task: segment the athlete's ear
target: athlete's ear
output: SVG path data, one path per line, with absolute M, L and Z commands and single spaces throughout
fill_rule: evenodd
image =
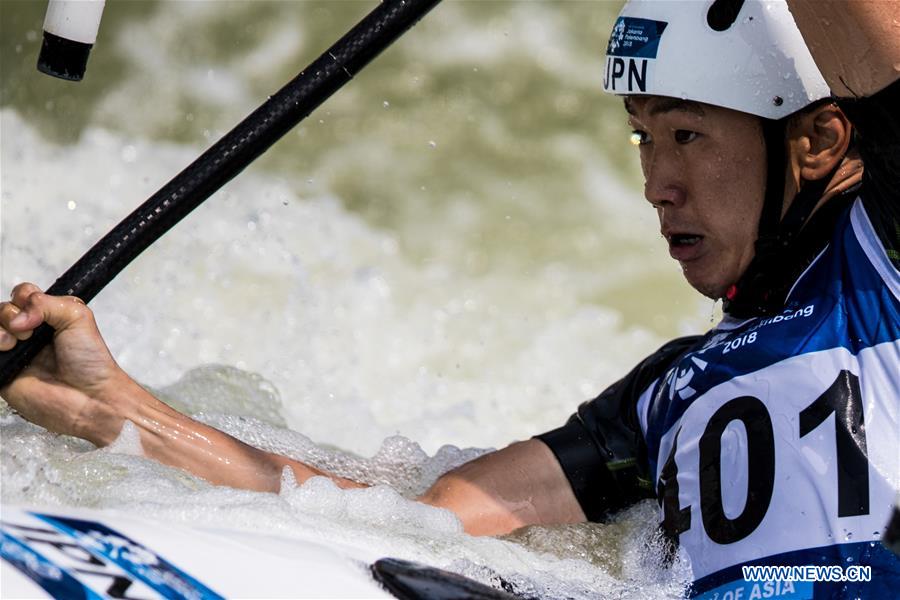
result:
M 836 105 L 830 103 L 821 105 L 792 119 L 788 127 L 788 136 L 793 161 L 799 170 L 800 179 L 807 181 L 818 180 L 828 175 L 840 162 L 847 152 L 852 138 L 852 128 L 848 118 Z

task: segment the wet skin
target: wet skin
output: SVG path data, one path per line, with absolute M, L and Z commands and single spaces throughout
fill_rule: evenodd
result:
M 758 118 L 744 113 L 703 104 L 664 97 L 650 96 L 626 98 L 629 122 L 635 131 L 634 141 L 639 144 L 641 164 L 645 180 L 645 197 L 657 211 L 662 233 L 669 245 L 670 255 L 680 263 L 685 277 L 692 287 L 710 298 L 720 298 L 745 270 L 753 257 L 766 180 L 766 156 L 761 124 Z

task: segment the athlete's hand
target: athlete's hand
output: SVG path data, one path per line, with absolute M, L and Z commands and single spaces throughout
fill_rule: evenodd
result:
M 121 430 L 127 397 L 122 390 L 136 385 L 116 364 L 98 330 L 91 310 L 79 298 L 49 296 L 32 283 L 22 283 L 14 288 L 10 302 L 0 303 L 0 351 L 10 350 L 21 340 L 28 339 L 36 327 L 45 322 L 55 329 L 54 339 L 15 380 L 0 390 L 0 395 L 23 417 L 54 432 L 78 436 L 101 446 L 110 443 Z

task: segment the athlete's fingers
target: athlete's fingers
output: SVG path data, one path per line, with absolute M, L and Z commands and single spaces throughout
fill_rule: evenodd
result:
M 8 332 L 20 340 L 24 340 L 31 336 L 31 331 L 41 323 L 29 327 L 25 324 L 29 322 L 28 315 L 20 316 L 27 303 L 29 296 L 34 293 L 43 291 L 36 285 L 29 282 L 22 282 L 14 287 L 11 294 L 11 302 L 13 309 L 6 309 L 6 313 L 0 312 L 0 326 L 3 326 Z M 4 317 L 10 317 L 5 320 Z
M 35 293 L 40 293 L 41 289 L 35 284 L 28 282 L 22 282 L 14 287 L 11 294 L 11 301 L 3 304 L 0 314 L 0 325 L 10 334 L 19 339 L 26 339 L 31 336 L 31 331 L 41 323 L 30 324 L 35 320 L 30 318 L 25 310 L 30 296 Z
M 42 292 L 43 290 L 36 285 L 30 282 L 23 282 L 16 285 L 13 289 L 10 296 L 11 302 L 20 308 L 24 308 L 27 298 L 32 294 L 36 292 Z
M 3 329 L 0 329 L 0 351 L 6 351 L 11 349 L 16 345 L 17 339 L 11 334 L 7 332 Z
M 17 330 L 10 324 L 14 322 L 18 323 L 21 319 L 22 310 L 18 307 L 10 302 L 0 303 L 0 331 L 2 331 L 8 336 L 13 336 L 21 341 L 31 336 L 31 330 L 24 330 L 26 331 Z M 2 342 L 0 342 L 0 348 L 2 348 Z
M 4 329 L 22 339 L 19 335 L 33 330 L 44 321 L 58 331 L 65 329 L 77 323 L 86 321 L 93 324 L 93 314 L 83 301 L 73 296 L 52 296 L 39 291 L 32 283 L 32 287 L 16 288 L 13 295 L 13 302 L 22 310 L 4 325 Z

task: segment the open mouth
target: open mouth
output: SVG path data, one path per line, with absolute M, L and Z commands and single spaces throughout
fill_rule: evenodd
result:
M 700 242 L 703 236 L 691 234 L 673 234 L 667 237 L 671 247 L 686 247 L 693 246 Z
M 683 263 L 697 259 L 704 253 L 704 236 L 699 234 L 691 233 L 669 233 L 665 235 L 669 245 L 669 252 L 671 257 Z

